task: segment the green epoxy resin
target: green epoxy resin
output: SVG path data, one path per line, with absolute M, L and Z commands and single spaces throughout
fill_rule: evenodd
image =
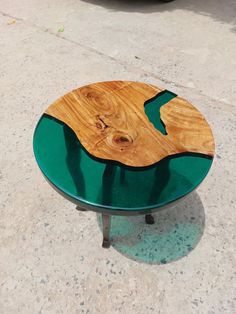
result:
M 88 154 L 84 149 L 71 129 L 56 119 L 43 114 L 36 128 L 34 136 L 34 151 L 36 159 L 40 168 L 46 177 L 61 191 L 74 199 L 85 203 L 107 208 L 113 210 L 136 211 L 142 211 L 159 207 L 167 204 L 187 194 L 196 188 L 205 177 L 209 170 L 213 160 L 203 155 L 193 154 L 178 155 L 173 157 L 162 160 L 152 167 L 141 168 L 127 167 L 120 164 L 95 158 Z M 154 99 L 155 105 L 159 107 L 175 96 L 171 93 L 165 93 Z M 149 113 L 154 110 L 150 102 L 146 105 L 147 115 L 155 113 Z M 157 115 L 156 123 L 156 127 L 164 128 Z
M 160 107 L 167 103 L 172 99 L 176 97 L 177 95 L 167 90 L 160 93 L 156 96 L 150 100 L 149 100 L 145 103 L 144 110 L 150 121 L 155 127 L 158 130 L 163 134 L 166 135 L 166 130 L 164 125 L 161 120 L 160 115 Z

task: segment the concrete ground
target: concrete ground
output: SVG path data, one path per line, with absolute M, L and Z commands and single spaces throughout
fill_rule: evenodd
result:
M 123 313 L 128 314 L 171 313 L 236 313 L 236 195 L 235 191 L 236 171 L 235 163 L 236 129 L 236 2 L 232 0 L 179 0 L 169 3 L 163 3 L 153 0 L 0 0 L 0 164 L 1 194 L 0 211 L 0 313 Z M 115 79 L 124 79 L 148 82 L 169 89 L 193 102 L 204 113 L 212 128 L 216 139 L 217 153 L 211 172 L 201 186 L 182 204 L 173 209 L 156 214 L 157 223 L 153 226 L 146 226 L 141 217 L 127 218 L 114 218 L 113 223 L 112 245 L 109 251 L 101 248 L 102 236 L 99 227 L 99 218 L 93 212 L 78 212 L 72 204 L 62 198 L 45 182 L 34 160 L 32 149 L 32 137 L 35 124 L 46 107 L 59 96 L 79 86 L 92 82 Z

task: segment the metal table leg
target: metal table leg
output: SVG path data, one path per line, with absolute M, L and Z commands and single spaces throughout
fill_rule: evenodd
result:
M 145 220 L 146 224 L 154 224 L 155 222 L 154 218 L 152 214 L 149 214 L 145 215 Z
M 81 211 L 86 211 L 88 210 L 78 205 L 76 206 L 76 210 Z
M 109 237 L 110 233 L 111 217 L 110 215 L 106 214 L 102 214 L 103 231 L 103 240 L 102 247 L 105 248 L 109 248 L 110 246 L 110 239 Z

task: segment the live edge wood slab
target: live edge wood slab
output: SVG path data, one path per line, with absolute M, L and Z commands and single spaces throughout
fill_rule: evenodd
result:
M 65 123 L 74 131 L 84 148 L 92 155 L 99 158 L 118 161 L 126 165 L 137 167 L 148 166 L 153 164 L 170 155 L 188 152 L 199 153 L 211 156 L 214 156 L 214 140 L 210 127 L 200 112 L 191 104 L 185 100 L 179 97 L 174 98 L 160 108 L 160 117 L 166 128 L 167 135 L 163 135 L 149 120 L 144 110 L 145 102 L 159 94 L 162 90 L 152 85 L 143 83 L 127 81 L 111 81 L 97 83 L 82 87 L 70 92 L 57 100 L 53 104 L 49 106 L 45 113 L 54 117 Z

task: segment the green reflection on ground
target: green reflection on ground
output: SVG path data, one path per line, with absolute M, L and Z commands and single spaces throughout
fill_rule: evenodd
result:
M 128 216 L 112 216 L 111 237 L 111 245 L 122 254 L 131 259 L 150 264 L 163 264 L 171 262 L 186 256 L 198 243 L 202 235 L 204 227 L 204 209 L 200 200 L 197 194 L 193 193 L 194 195 L 183 203 L 171 209 L 164 210 L 154 214 L 155 220 L 156 221 L 154 225 L 147 225 L 144 220 L 144 216 L 136 216 L 132 217 Z M 98 220 L 101 228 L 101 215 L 98 215 Z

